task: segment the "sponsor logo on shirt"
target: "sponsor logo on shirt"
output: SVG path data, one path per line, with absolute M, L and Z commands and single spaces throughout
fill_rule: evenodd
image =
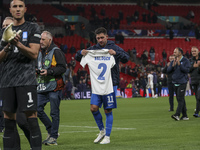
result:
M 107 61 L 105 60 L 110 60 L 110 57 L 100 56 L 99 57 L 95 57 L 95 60 L 102 60 Z

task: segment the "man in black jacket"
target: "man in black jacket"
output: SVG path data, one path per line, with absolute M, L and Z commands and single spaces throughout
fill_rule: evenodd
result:
M 174 111 L 174 86 L 172 82 L 172 76 L 173 72 L 167 73 L 167 68 L 169 67 L 170 63 L 171 62 L 174 61 L 174 57 L 175 59 L 174 55 L 171 55 L 169 58 L 170 62 L 166 63 L 168 64 L 163 68 L 162 72 L 166 74 L 167 74 L 167 82 L 169 94 L 169 101 L 170 107 L 169 111 Z
M 199 86 L 200 76 L 200 74 L 198 72 L 198 68 L 200 64 L 199 51 L 197 47 L 193 46 L 191 49 L 192 56 L 193 56 L 190 60 L 191 65 L 190 70 L 191 81 L 192 89 L 195 94 L 196 100 L 196 108 L 195 112 L 193 116 L 195 117 L 199 117 L 200 105 L 200 99 L 197 98 L 197 94 L 198 94 L 197 90 Z
M 174 84 L 175 94 L 176 92 L 176 97 L 178 102 L 178 106 L 175 114 L 171 116 L 171 117 L 177 121 L 182 120 L 189 120 L 189 119 L 186 112 L 187 108 L 186 110 L 185 96 L 185 92 L 188 79 L 188 75 L 190 68 L 190 63 L 188 59 L 183 56 L 183 51 L 181 48 L 177 47 L 174 51 L 175 60 L 171 62 L 168 68 L 167 69 L 167 73 L 173 72 L 172 73 L 172 83 Z M 182 112 L 182 116 L 180 119 L 179 117 Z

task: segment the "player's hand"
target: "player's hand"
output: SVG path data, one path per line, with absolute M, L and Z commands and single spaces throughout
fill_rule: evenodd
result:
M 111 55 L 116 55 L 116 52 L 112 49 L 111 49 L 107 52 Z
M 168 67 L 170 64 L 170 62 L 168 62 L 167 65 Z
M 83 49 L 81 52 L 81 53 L 84 57 L 88 52 L 88 50 Z
M 19 34 L 16 34 L 16 35 L 11 41 L 12 44 L 16 46 L 17 46 L 18 43 L 20 39 L 21 38 Z
M 198 67 L 199 66 L 198 62 L 195 61 L 194 65 L 193 63 L 193 67 Z
M 177 64 L 176 59 L 173 61 L 172 67 L 173 65 L 173 67 Z
M 47 76 L 47 70 L 46 69 L 42 69 L 40 73 L 41 76 Z

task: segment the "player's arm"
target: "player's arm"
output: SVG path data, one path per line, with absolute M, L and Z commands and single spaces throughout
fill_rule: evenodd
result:
M 5 47 L 4 46 L 0 52 L 0 63 L 4 61 L 6 59 L 7 55 L 8 51 L 9 53 L 9 48 L 10 44 L 7 44 Z
M 119 58 L 122 63 L 127 63 L 128 62 L 130 57 L 128 53 L 118 46 L 116 45 L 115 49 L 114 49 L 116 53 L 115 58 L 116 56 L 118 60 Z
M 21 39 L 20 35 L 18 35 L 10 42 L 18 48 L 18 50 L 19 50 L 26 56 L 31 59 L 35 59 L 37 58 L 40 47 L 40 44 L 34 43 L 30 43 L 29 46 L 31 47 L 27 47 L 23 45 L 20 41 L 20 37 Z

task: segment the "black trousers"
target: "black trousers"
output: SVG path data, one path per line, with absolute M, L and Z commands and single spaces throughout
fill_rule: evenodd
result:
M 174 110 L 174 84 L 172 82 L 168 82 L 169 98 L 170 110 Z
M 199 84 L 192 84 L 192 89 L 194 93 L 195 91 L 196 103 L 196 109 L 195 114 L 198 114 L 200 110 L 200 99 L 197 98 L 197 91 Z
M 175 115 L 176 116 L 180 116 L 181 112 L 183 116 L 183 117 L 187 117 L 186 109 L 185 94 L 186 86 L 186 82 L 185 84 L 181 84 L 178 86 L 174 86 L 175 91 L 178 104 L 177 109 Z

